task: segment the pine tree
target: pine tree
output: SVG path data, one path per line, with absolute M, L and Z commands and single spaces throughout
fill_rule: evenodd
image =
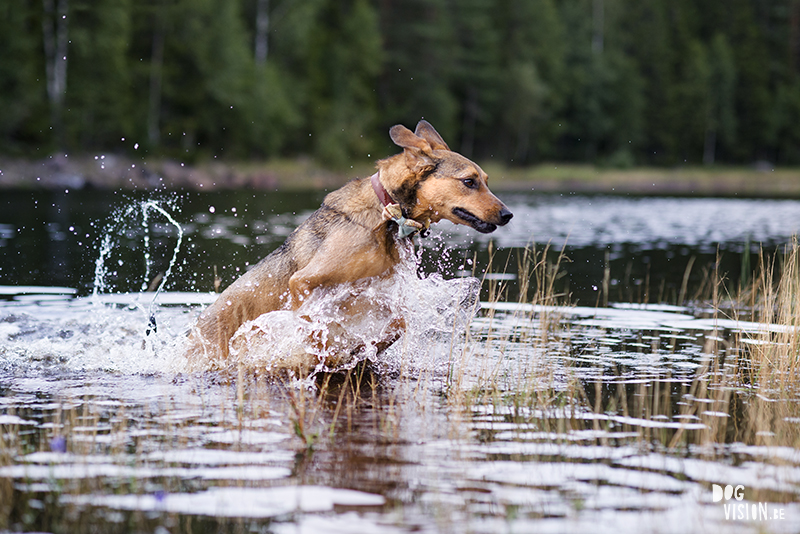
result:
M 382 61 L 377 12 L 366 0 L 354 0 L 347 2 L 329 0 L 318 13 L 315 30 L 312 34 L 306 66 L 310 90 L 307 111 L 310 117 L 314 154 L 327 163 L 342 167 L 354 157 L 367 159 L 372 150 L 378 115 L 377 98 L 375 88 Z
M 719 32 L 713 38 L 708 56 L 709 66 L 709 100 L 707 104 L 707 109 L 703 159 L 703 163 L 712 164 L 716 161 L 717 146 L 730 147 L 736 142 L 736 117 L 734 108 L 736 83 L 736 69 L 731 49 L 726 37 Z
M 454 142 L 460 130 L 460 124 L 458 119 L 459 103 L 454 90 L 457 59 L 459 55 L 451 9 L 446 0 L 388 0 L 380 2 L 380 26 L 383 37 L 384 65 L 379 80 L 379 99 L 382 111 L 381 119 L 386 127 L 399 123 L 411 126 L 421 118 L 428 119 L 447 140 Z
M 639 142 L 643 109 L 643 84 L 635 63 L 628 55 L 618 34 L 621 23 L 621 12 L 607 4 L 602 7 L 602 39 L 598 36 L 600 11 L 591 0 L 573 0 L 562 4 L 562 15 L 566 30 L 574 38 L 569 41 L 566 58 L 568 73 L 565 116 L 566 132 L 562 141 L 567 148 L 568 156 L 593 162 L 613 157 L 614 163 L 627 165 L 632 163 L 631 149 Z
M 733 0 L 729 3 L 731 21 L 729 37 L 732 47 L 737 75 L 735 102 L 737 121 L 737 130 L 733 156 L 740 161 L 751 162 L 767 156 L 769 131 L 769 116 L 771 96 L 769 88 L 770 60 L 762 30 L 759 26 L 754 8 L 755 3 L 747 0 Z
M 88 5 L 75 2 L 71 3 L 69 34 L 69 69 L 66 93 L 66 108 L 64 112 L 64 128 L 67 148 L 77 151 L 91 149 L 116 148 L 122 137 L 128 136 L 132 131 L 130 97 L 130 70 L 127 56 L 131 33 L 130 22 L 130 0 L 101 0 Z
M 49 142 L 49 121 L 45 120 L 43 112 L 46 108 L 43 88 L 36 79 L 44 76 L 38 29 L 42 28 L 37 18 L 37 14 L 31 3 L 25 0 L 8 0 L 0 3 L 0 55 L 3 59 L 0 63 L 0 150 L 13 153 L 18 153 L 37 148 Z
M 459 45 L 454 74 L 454 92 L 460 102 L 461 126 L 460 142 L 456 145 L 463 154 L 468 157 L 482 156 L 479 149 L 485 138 L 494 136 L 492 129 L 492 119 L 497 113 L 502 97 L 501 86 L 498 82 L 503 74 L 500 65 L 500 57 L 501 35 L 494 21 L 495 5 L 491 0 L 463 0 L 458 2 L 451 11 L 454 21 L 455 33 Z
M 564 33 L 558 11 L 551 0 L 519 1 L 501 2 L 498 6 L 498 23 L 503 40 L 501 50 L 503 70 L 506 74 L 499 78 L 503 93 L 495 127 L 499 130 L 501 143 L 497 148 L 506 159 L 518 164 L 528 163 L 542 157 L 551 155 L 558 134 L 557 121 L 563 107 L 564 81 L 565 68 L 564 61 Z

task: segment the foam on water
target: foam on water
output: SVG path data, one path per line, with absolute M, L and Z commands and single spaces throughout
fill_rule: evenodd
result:
M 147 305 L 152 297 L 148 295 L 123 294 L 107 300 L 102 296 L 72 299 L 40 300 L 33 298 L 10 302 L 0 310 L 0 369 L 22 371 L 29 374 L 41 371 L 50 374 L 60 371 L 104 371 L 130 374 L 174 371 L 180 368 L 178 357 L 184 331 L 192 315 L 189 307 L 155 307 L 160 329 L 157 333 L 146 334 L 149 318 Z M 30 294 L 25 297 L 37 297 Z

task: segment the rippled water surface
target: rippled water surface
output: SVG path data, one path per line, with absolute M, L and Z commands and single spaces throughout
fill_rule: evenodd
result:
M 678 306 L 666 296 L 686 278 L 700 282 L 707 262 L 718 260 L 737 278 L 748 250 L 786 243 L 800 222 L 800 202 L 726 199 L 672 199 L 504 195 L 516 218 L 490 237 L 445 224 L 423 243 L 421 275 L 404 277 L 399 307 L 417 321 L 391 349 L 346 373 L 320 374 L 312 382 L 286 381 L 243 366 L 212 372 L 188 368 L 181 350 L 186 331 L 202 307 L 213 301 L 214 269 L 225 284 L 276 246 L 321 201 L 320 195 L 175 195 L 157 203 L 181 226 L 182 247 L 176 226 L 154 210 L 144 222 L 141 200 L 99 193 L 72 192 L 55 195 L 17 193 L 4 197 L 0 226 L 0 530 L 70 532 L 800 532 L 800 407 L 795 390 L 755 389 L 733 340 L 740 335 L 754 344 L 775 338 L 784 328 L 726 315 L 698 302 Z M 579 305 L 518 304 L 520 250 L 532 241 L 559 249 L 566 243 L 563 284 Z M 510 292 L 498 301 L 487 302 L 491 285 L 509 284 Z M 597 307 L 606 278 L 609 305 Z M 474 290 L 487 267 L 490 273 L 479 296 Z M 158 277 L 174 265 L 160 292 Z M 489 265 L 489 238 L 497 255 Z M 476 298 L 484 301 L 473 317 Z

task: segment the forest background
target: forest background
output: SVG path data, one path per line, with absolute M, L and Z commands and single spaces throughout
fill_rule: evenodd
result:
M 0 1 L 0 156 L 35 159 L 57 152 L 82 154 L 111 153 L 201 162 L 216 158 L 231 161 L 306 156 L 333 168 L 365 162 L 393 153 L 386 130 L 396 122 L 412 126 L 422 117 L 432 122 L 453 147 L 471 158 L 522 166 L 547 161 L 581 162 L 616 167 L 716 164 L 751 165 L 761 162 L 782 166 L 800 165 L 800 0 L 33 0 Z

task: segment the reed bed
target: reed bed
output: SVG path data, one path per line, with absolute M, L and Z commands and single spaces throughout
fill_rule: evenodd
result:
M 520 261 L 520 273 L 529 273 L 519 281 L 520 306 L 497 320 L 495 306 L 483 315 L 480 335 L 470 334 L 445 390 L 451 406 L 462 412 L 485 410 L 487 406 L 527 429 L 533 428 L 565 437 L 569 430 L 603 431 L 607 435 L 624 435 L 640 445 L 686 454 L 689 449 L 717 456 L 726 444 L 776 445 L 800 448 L 800 247 L 796 238 L 775 255 L 759 254 L 756 268 L 743 285 L 737 287 L 713 266 L 705 269 L 699 288 L 687 287 L 693 260 L 689 260 L 678 303 L 725 324 L 697 335 L 702 348 L 693 374 L 673 377 L 671 370 L 629 381 L 618 375 L 621 369 L 593 368 L 575 355 L 592 347 L 573 344 L 574 328 L 569 319 L 569 295 L 558 289 L 566 257 L 562 249 L 554 261 L 548 261 L 548 249 L 529 248 Z M 490 305 L 505 301 L 505 287 L 493 280 L 487 282 Z M 607 269 L 599 304 L 606 304 L 609 274 Z M 512 332 L 496 328 L 496 323 L 522 325 Z M 653 357 L 666 349 L 654 342 Z M 499 356 L 483 360 L 479 355 L 493 352 Z M 481 370 L 469 375 L 479 361 Z

